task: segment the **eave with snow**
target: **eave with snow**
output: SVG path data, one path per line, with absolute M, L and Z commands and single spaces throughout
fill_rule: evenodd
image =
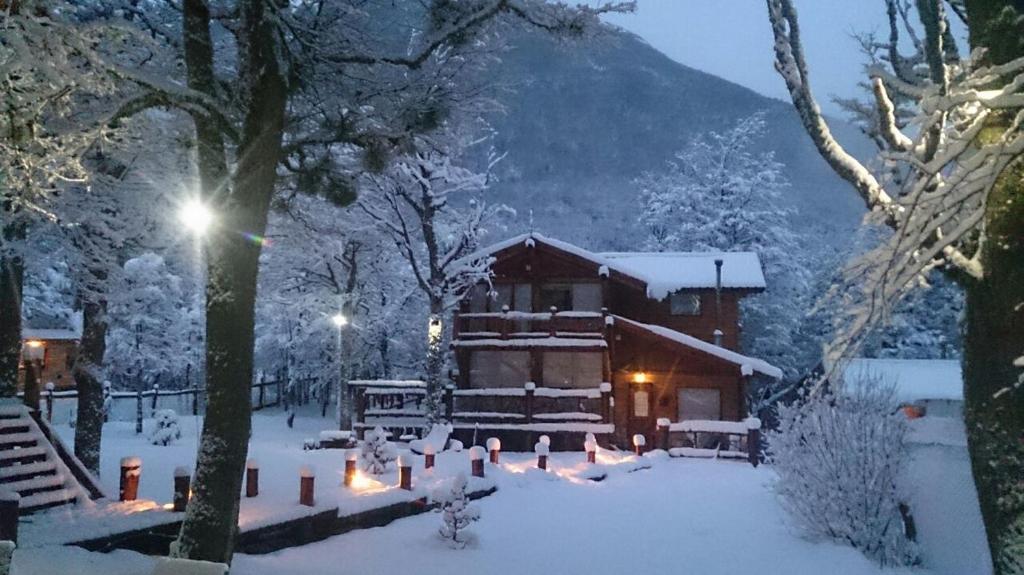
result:
M 624 447 L 636 432 L 653 438 L 656 420 L 741 420 L 746 417 L 745 389 L 753 378 L 781 378 L 779 368 L 740 352 L 739 302 L 742 297 L 765 290 L 765 281 L 757 255 L 749 252 L 688 253 L 598 253 L 532 232 L 499 242 L 462 259 L 467 264 L 487 259 L 493 272 L 490 284 L 481 283 L 464 299 L 453 322 L 452 344 L 458 368 L 452 375 L 459 390 L 519 388 L 529 381 L 544 389 L 588 389 L 611 384 L 614 440 Z

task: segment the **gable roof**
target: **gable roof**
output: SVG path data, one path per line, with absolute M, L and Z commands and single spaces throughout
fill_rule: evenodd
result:
M 467 263 L 477 261 L 483 258 L 497 258 L 505 251 L 525 246 L 532 247 L 540 244 L 590 262 L 597 266 L 597 273 L 603 275 L 620 275 L 644 285 L 648 296 L 653 299 L 663 299 L 673 292 L 681 289 L 716 288 L 715 259 L 722 259 L 722 288 L 729 289 L 763 290 L 766 285 L 758 255 L 753 252 L 619 252 L 603 253 L 593 252 L 568 243 L 533 232 L 519 235 L 491 245 L 458 260 Z
M 755 371 L 776 379 L 781 379 L 783 375 L 782 370 L 763 360 L 747 356 L 663 326 L 647 324 L 628 319 L 617 315 L 612 315 L 616 327 L 622 327 L 653 336 L 672 345 L 681 345 L 702 352 L 738 366 L 743 375 L 752 375 Z

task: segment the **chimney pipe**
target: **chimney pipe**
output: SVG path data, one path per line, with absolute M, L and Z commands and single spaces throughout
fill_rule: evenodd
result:
M 715 300 L 715 309 L 716 313 L 715 322 L 716 328 L 714 332 L 715 345 L 721 345 L 721 342 L 723 333 L 720 328 L 721 326 L 721 301 L 722 279 L 722 268 L 724 260 L 720 258 L 716 258 L 714 262 L 716 269 Z

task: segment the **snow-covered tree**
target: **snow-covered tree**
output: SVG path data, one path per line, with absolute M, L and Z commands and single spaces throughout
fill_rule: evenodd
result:
M 909 457 L 905 443 L 906 419 L 898 408 L 892 385 L 870 376 L 848 383 L 841 393 L 826 392 L 806 396 L 795 404 L 778 406 L 779 426 L 768 438 L 773 466 L 778 475 L 774 488 L 795 523 L 809 535 L 827 538 L 852 546 L 883 565 L 908 565 L 917 561 L 917 551 L 905 532 L 900 506 L 903 500 L 897 481 Z
M 457 549 L 465 547 L 471 540 L 471 535 L 467 530 L 470 524 L 480 519 L 479 508 L 471 504 L 467 492 L 468 479 L 464 472 L 460 472 L 449 482 L 447 489 L 443 489 L 433 497 L 441 504 L 439 510 L 442 515 L 442 523 L 438 531 L 439 535 L 453 548 Z
M 384 429 L 378 426 L 365 434 L 365 438 L 361 448 L 361 455 L 365 471 L 375 475 L 381 475 L 386 471 L 389 464 L 397 460 L 398 455 L 395 445 L 387 440 L 387 434 Z
M 182 437 L 177 413 L 171 409 L 163 409 L 157 411 L 154 415 L 154 426 L 149 435 L 150 442 L 154 445 L 168 446 Z
M 785 167 L 769 152 L 755 152 L 755 145 L 765 134 L 766 125 L 763 112 L 739 120 L 725 132 L 709 132 L 698 135 L 670 161 L 663 172 L 647 172 L 637 180 L 642 204 L 640 223 L 648 230 L 647 249 L 658 251 L 752 251 L 759 254 L 769 287 L 765 293 L 746 298 L 742 304 L 744 345 L 748 352 L 765 358 L 784 369 L 787 377 L 792 378 L 814 366 L 795 362 L 799 357 L 792 349 L 813 344 L 795 340 L 800 322 L 810 309 L 810 275 L 807 262 L 796 254 L 807 253 L 793 229 L 794 211 L 786 207 L 782 196 L 789 184 L 784 173 Z
M 487 172 L 477 172 L 458 165 L 469 143 L 457 136 L 431 138 L 417 137 L 415 151 L 396 160 L 392 168 L 383 174 L 367 178 L 373 190 L 359 205 L 393 241 L 399 253 L 408 263 L 418 286 L 428 301 L 427 334 L 424 377 L 427 387 L 425 402 L 427 426 L 442 421 L 444 412 L 442 375 L 445 358 L 445 325 L 448 314 L 472 286 L 490 277 L 489 262 L 485 257 L 470 262 L 464 259 L 478 249 L 481 237 L 507 207 L 489 205 L 475 197 L 487 187 Z M 490 153 L 486 164 L 489 169 L 497 159 Z

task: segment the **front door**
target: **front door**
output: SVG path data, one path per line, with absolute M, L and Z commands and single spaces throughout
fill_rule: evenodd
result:
M 632 447 L 632 437 L 636 434 L 641 434 L 645 436 L 648 449 L 652 448 L 654 439 L 654 407 L 651 387 L 651 383 L 631 383 L 630 388 L 630 396 L 628 426 L 629 440 L 628 447 Z

